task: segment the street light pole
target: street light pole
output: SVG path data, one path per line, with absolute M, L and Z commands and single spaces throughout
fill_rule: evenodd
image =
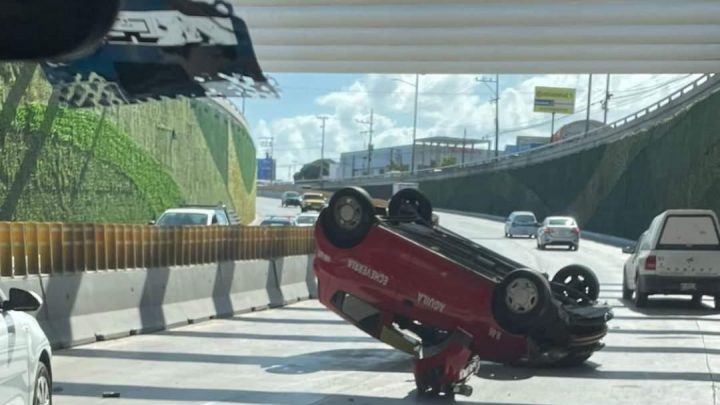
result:
M 495 120 L 495 156 L 497 159 L 499 152 L 499 74 L 496 74 L 495 85 L 496 83 L 495 92 L 495 115 L 496 113 Z
M 608 113 L 609 107 L 609 100 L 611 96 L 610 91 L 610 74 L 607 74 L 606 81 L 606 90 L 605 99 L 603 103 L 604 115 L 604 119 L 602 123 L 607 124 Z
M 416 143 L 417 116 L 418 112 L 418 107 L 419 85 L 419 74 L 416 73 L 415 82 L 414 110 L 413 126 L 412 141 L 411 168 L 411 174 L 414 174 L 415 170 Z
M 476 78 L 476 81 L 484 83 L 492 91 L 494 91 L 495 95 L 494 99 L 491 101 L 495 103 L 495 141 L 494 154 L 497 158 L 499 154 L 499 74 L 496 74 L 495 79 Z M 496 88 L 492 89 L 488 83 L 494 83 Z
M 324 159 L 325 137 L 326 121 L 329 118 L 325 116 L 318 116 L 317 118 L 322 121 L 321 126 L 322 130 L 321 153 L 319 179 L 320 177 L 320 188 L 323 189 L 324 185 L 324 168 L 325 164 Z
M 592 74 L 589 74 L 588 93 L 588 97 L 587 110 L 585 128 L 585 135 L 586 137 L 589 132 L 590 124 L 590 115 L 592 96 Z

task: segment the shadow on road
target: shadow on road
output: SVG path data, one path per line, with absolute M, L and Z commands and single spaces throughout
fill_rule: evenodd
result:
M 57 357 L 103 358 L 115 360 L 134 360 L 150 362 L 162 362 L 257 365 L 264 368 L 266 372 L 281 374 L 305 374 L 323 371 L 361 371 L 384 372 L 411 372 L 410 356 L 393 349 L 342 349 L 314 352 L 293 356 L 236 355 L 224 354 L 144 351 L 133 351 L 77 348 L 58 353 Z
M 376 340 L 370 337 L 354 336 L 338 336 L 332 335 L 328 336 L 318 335 L 292 335 L 270 334 L 239 333 L 231 332 L 212 332 L 198 331 L 176 330 L 165 331 L 157 335 L 172 337 L 186 337 L 208 339 L 220 338 L 235 339 L 287 341 L 301 341 L 314 342 L 337 343 L 351 342 L 364 343 L 376 342 Z
M 708 372 L 687 372 L 679 371 L 675 372 L 653 371 L 623 371 L 601 370 L 597 369 L 598 365 L 590 361 L 585 364 L 577 367 L 559 368 L 535 368 L 515 367 L 498 364 L 487 364 L 482 366 L 476 375 L 482 379 L 508 381 L 529 379 L 535 377 L 551 377 L 581 379 L 639 380 L 676 381 L 713 381 L 713 377 Z M 720 381 L 720 375 L 715 379 Z
M 383 405 L 393 405 L 417 403 L 431 403 L 436 404 L 451 403 L 460 405 L 472 403 L 460 400 L 452 402 L 440 400 L 421 400 L 416 397 L 414 390 L 409 392 L 405 398 L 395 398 L 361 395 L 345 395 L 334 393 L 250 390 L 244 389 L 220 389 L 165 387 L 153 387 L 137 385 L 124 385 L 89 383 L 76 383 L 57 381 L 56 386 L 61 389 L 55 394 L 58 404 L 64 399 L 64 403 L 71 403 L 69 398 L 63 397 L 88 397 L 95 398 L 100 397 L 103 392 L 111 391 L 118 392 L 123 399 L 150 401 L 168 401 L 173 403 L 192 402 L 243 403 L 289 405 L 311 404 L 318 405 L 341 404 L 366 405 L 374 404 Z M 503 402 L 502 405 L 526 405 L 526 404 Z M 498 403 L 482 403 L 482 405 L 501 405 Z M 478 405 L 478 401 L 471 404 Z

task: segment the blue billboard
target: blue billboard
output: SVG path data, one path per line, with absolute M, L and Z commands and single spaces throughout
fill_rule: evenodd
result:
M 264 158 L 262 159 L 257 159 L 257 180 L 275 181 L 275 164 L 274 159 L 270 158 Z

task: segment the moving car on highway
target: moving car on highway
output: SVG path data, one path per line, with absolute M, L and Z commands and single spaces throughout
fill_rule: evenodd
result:
M 295 219 L 297 226 L 302 227 L 307 227 L 314 226 L 319 216 L 319 213 L 310 212 L 306 212 L 298 215 Z
M 281 199 L 281 203 L 282 207 L 297 206 L 301 206 L 302 202 L 301 196 L 298 192 L 292 191 L 287 191 L 282 194 Z
M 293 216 L 267 216 L 260 224 L 260 226 L 295 226 L 297 225 Z
M 559 245 L 566 246 L 571 250 L 579 250 L 580 230 L 574 218 L 566 216 L 552 216 L 545 219 L 537 230 L 536 239 L 538 249 L 542 250 L 551 245 Z
M 323 194 L 319 193 L 305 193 L 302 197 L 301 211 L 304 212 L 311 210 L 320 211 L 326 206 L 327 202 Z
M 633 299 L 636 306 L 643 307 L 647 305 L 649 294 L 690 294 L 693 302 L 700 306 L 703 294 L 713 296 L 715 309 L 720 310 L 720 236 L 718 232 L 718 222 L 716 214 L 710 210 L 681 209 L 665 211 L 653 219 L 648 230 L 643 233 L 635 246 L 622 248 L 624 253 L 631 253 L 624 266 L 623 279 L 623 299 Z
M 515 211 L 510 214 L 506 220 L 505 225 L 505 237 L 511 238 L 517 235 L 532 237 L 536 237 L 538 226 L 537 220 L 533 212 L 525 211 Z
M 11 287 L 8 300 L 0 289 L 0 309 L 1 313 L 0 322 L 0 402 L 6 404 L 50 405 L 52 401 L 52 389 L 51 364 L 52 354 L 50 345 L 47 338 L 34 317 L 26 312 L 32 312 L 38 310 L 42 304 L 41 298 L 35 293 Z
M 151 224 L 163 226 L 200 225 L 207 225 L 205 226 L 215 225 L 226 226 L 240 222 L 234 214 L 226 209 L 224 205 L 186 205 L 179 208 L 174 208 L 166 210 L 156 221 L 152 221 Z

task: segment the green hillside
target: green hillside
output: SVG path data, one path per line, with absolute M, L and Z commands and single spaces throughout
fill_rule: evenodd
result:
M 31 65 L 1 64 L 0 69 L 0 218 L 30 221 L 145 222 L 169 207 L 184 203 L 210 203 L 223 202 L 236 209 L 245 223 L 254 219 L 255 171 L 255 148 L 245 126 L 217 105 L 207 100 L 175 100 L 101 109 L 73 109 L 47 105 L 51 89 L 38 70 Z

